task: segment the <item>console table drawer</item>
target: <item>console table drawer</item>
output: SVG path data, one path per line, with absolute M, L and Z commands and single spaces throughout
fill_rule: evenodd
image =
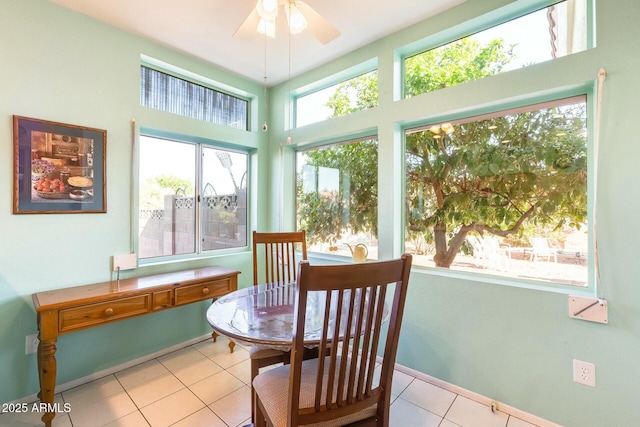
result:
M 75 308 L 60 310 L 60 332 L 80 329 L 146 313 L 150 312 L 149 295 L 138 296 L 123 298 L 103 303 L 99 303 Z
M 175 300 L 175 304 L 176 306 L 213 298 L 224 295 L 234 290 L 235 290 L 231 279 L 224 279 L 182 287 L 176 289 Z

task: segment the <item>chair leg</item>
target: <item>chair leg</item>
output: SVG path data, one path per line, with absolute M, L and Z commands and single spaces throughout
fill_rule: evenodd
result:
M 266 427 L 267 425 L 266 418 L 263 412 L 261 405 L 261 403 L 259 403 L 257 397 L 256 399 L 256 418 L 254 422 L 254 427 Z
M 253 387 L 253 381 L 259 372 L 259 361 L 252 358 L 251 363 L 251 419 L 255 426 L 256 424 L 256 402 L 257 400 L 255 391 Z

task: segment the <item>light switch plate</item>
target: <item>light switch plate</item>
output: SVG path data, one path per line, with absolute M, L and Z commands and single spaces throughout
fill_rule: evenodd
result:
M 137 257 L 135 253 L 131 253 L 133 254 L 115 255 L 113 257 L 113 271 L 117 271 L 119 266 L 119 270 L 123 270 L 134 269 L 137 267 Z

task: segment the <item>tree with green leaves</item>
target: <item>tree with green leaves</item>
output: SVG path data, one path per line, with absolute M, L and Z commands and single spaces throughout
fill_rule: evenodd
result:
M 520 233 L 526 228 L 557 229 L 569 226 L 576 228 L 586 221 L 586 177 L 587 157 L 584 102 L 572 100 L 493 116 L 480 120 L 438 125 L 406 134 L 406 229 L 411 238 L 428 242 L 435 248 L 434 260 L 437 266 L 448 268 L 463 247 L 468 233 L 488 233 L 505 237 Z M 405 90 L 407 96 L 414 96 L 499 73 L 513 58 L 511 47 L 504 47 L 502 40 L 495 40 L 484 46 L 466 38 L 454 43 L 408 58 L 406 62 Z M 329 155 L 326 150 L 309 152 L 308 164 L 350 171 L 350 198 L 359 199 L 361 193 L 377 193 L 377 185 L 373 190 L 364 171 L 377 172 L 377 156 L 349 156 Z M 359 226 L 331 213 L 332 223 L 322 219 L 327 212 L 323 205 L 316 205 L 313 211 L 302 209 L 298 214 L 310 235 L 317 231 L 319 240 L 327 230 L 317 226 L 336 228 L 356 227 L 374 229 L 377 222 L 377 196 L 364 199 L 359 205 Z M 368 106 L 377 104 L 376 82 L 369 78 L 362 82 L 352 80 L 340 86 L 329 103 L 336 116 L 351 112 L 351 105 Z
M 449 267 L 463 246 L 469 232 L 487 233 L 504 237 L 520 232 L 525 223 L 540 230 L 568 226 L 577 227 L 586 220 L 586 176 L 587 158 L 584 120 L 585 104 L 579 102 L 517 113 L 495 118 L 452 125 L 447 131 L 437 127 L 406 134 L 407 228 L 413 232 L 424 233 L 428 230 L 433 234 L 436 266 Z
M 306 166 L 298 177 L 297 190 L 299 228 L 305 229 L 310 243 L 326 242 L 333 246 L 339 241 L 346 230 L 352 233 L 367 232 L 377 235 L 377 140 L 366 139 L 360 141 L 326 147 L 316 150 L 304 152 Z M 338 188 L 320 188 L 321 174 L 334 172 L 338 175 Z M 304 181 L 315 184 L 310 189 Z
M 149 178 L 143 185 L 145 189 L 141 193 L 145 195 L 144 199 L 140 200 L 140 204 L 141 208 L 150 209 L 164 209 L 164 195 L 182 194 L 188 196 L 193 196 L 194 192 L 193 184 L 188 180 L 174 176 L 159 175 Z

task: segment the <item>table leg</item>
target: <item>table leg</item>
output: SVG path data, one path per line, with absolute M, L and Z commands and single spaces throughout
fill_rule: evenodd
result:
M 40 387 L 39 397 L 41 402 L 46 404 L 47 410 L 54 407 L 55 386 L 57 369 L 57 364 L 55 356 L 56 350 L 56 338 L 46 340 L 41 340 L 38 346 L 37 356 Z M 46 427 L 51 427 L 52 421 L 56 414 L 55 412 L 47 412 L 42 416 L 42 420 Z
M 228 346 L 231 354 L 232 353 L 233 353 L 235 345 L 236 345 L 235 342 L 234 342 L 230 340 L 228 344 Z M 215 332 L 212 332 L 212 339 L 215 344 L 217 337 L 220 335 Z

